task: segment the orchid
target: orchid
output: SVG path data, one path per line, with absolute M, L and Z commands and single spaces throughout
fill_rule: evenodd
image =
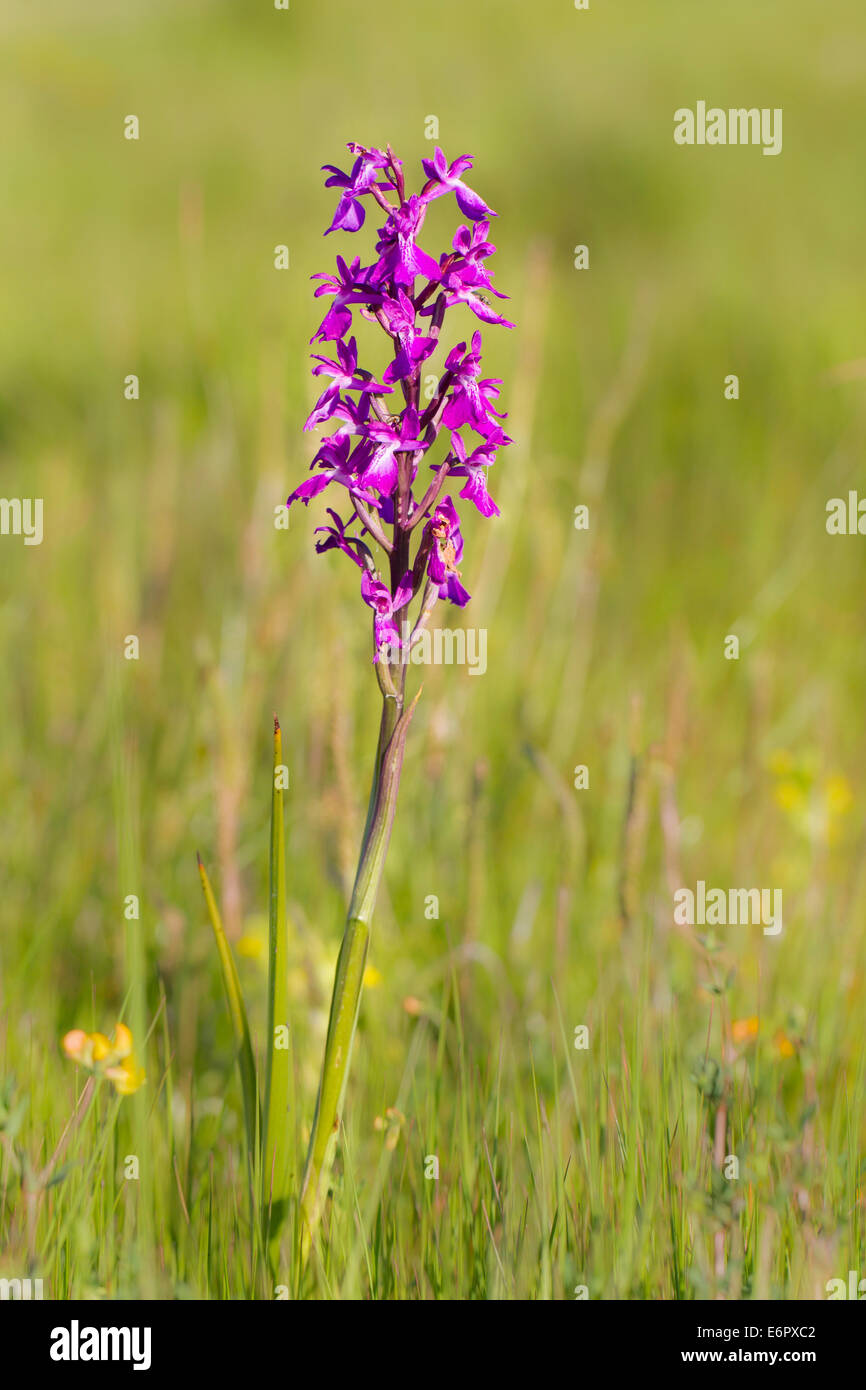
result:
M 333 166 L 322 166 L 331 172 L 332 177 L 326 180 L 326 187 L 337 186 L 344 189 L 331 225 L 325 234 L 338 229 L 356 231 L 364 224 L 365 211 L 358 196 L 369 191 L 376 179 L 378 171 L 388 167 L 388 157 L 377 150 L 366 151 L 362 146 L 349 145 L 350 151 L 358 155 L 350 174 L 346 174 Z
M 437 197 L 451 191 L 455 193 L 457 203 L 464 215 L 474 220 L 487 219 L 496 215 L 472 189 L 459 176 L 472 167 L 473 160 L 468 156 L 461 156 L 449 166 L 443 152 L 437 147 L 433 160 L 423 160 L 422 164 L 429 181 L 425 188 L 427 198 Z
M 456 509 L 451 498 L 447 495 L 437 506 L 431 519 L 425 527 L 425 536 L 431 543 L 426 573 L 437 589 L 438 595 L 462 607 L 469 601 L 470 596 L 460 583 L 457 565 L 463 554 L 463 543 Z
M 393 495 L 398 485 L 399 470 L 398 455 L 406 456 L 411 455 L 413 471 L 416 453 L 423 451 L 426 446 L 422 439 L 417 438 L 419 424 L 417 412 L 414 406 L 408 406 L 394 425 L 391 421 L 370 422 L 368 437 L 376 447 L 371 459 L 361 475 L 364 486 L 376 488 L 382 497 L 388 498 Z
M 399 631 L 395 621 L 395 615 L 412 597 L 411 576 L 407 574 L 396 594 L 392 596 L 387 584 L 365 571 L 362 580 L 362 595 L 365 602 L 374 610 L 374 630 L 377 649 L 377 655 L 382 646 L 402 645 Z
M 325 165 L 326 187 L 339 189 L 339 200 L 327 233 L 360 231 L 371 203 L 384 215 L 371 264 L 337 257 L 336 275 L 318 273 L 315 295 L 332 301 L 311 342 L 334 343 L 333 355 L 313 354 L 313 376 L 330 378 L 305 423 L 308 430 L 333 424 L 312 458 L 310 477 L 291 492 L 287 505 L 310 502 L 332 484 L 345 491 L 349 514 L 329 506 L 330 523 L 316 527 L 316 552 L 340 551 L 361 571 L 361 599 L 373 614 L 373 661 L 383 701 L 366 830 L 337 967 L 320 1085 L 301 1195 L 302 1249 L 308 1253 L 319 1219 L 339 1123 L 360 1002 L 371 923 L 394 816 L 407 731 L 417 700 L 405 702 L 406 658 L 441 599 L 463 609 L 471 597 L 460 577 L 464 548 L 460 517 L 448 483 L 460 483 L 459 495 L 487 519 L 500 513 L 487 488 L 497 451 L 511 442 L 501 425 L 506 416 L 497 409 L 501 381 L 482 377 L 482 331 L 450 347 L 422 400 L 422 375 L 439 350 L 447 311 L 464 305 L 484 324 L 513 327 L 491 307 L 488 297 L 508 298 L 494 287 L 486 261 L 497 249 L 489 240 L 490 219 L 497 215 L 464 180 L 473 162 L 465 155 L 449 164 L 441 150 L 422 162 L 426 182 L 418 193 L 406 193 L 402 162 L 391 152 L 351 143 L 352 168 Z M 459 225 L 448 250 L 437 259 L 419 244 L 429 203 L 451 193 L 471 226 Z M 355 316 L 381 327 L 391 358 L 380 372 L 359 366 Z M 407 617 L 411 603 L 421 595 L 414 628 Z M 400 411 L 393 409 L 398 384 L 403 401 Z M 422 463 L 425 484 L 417 485 Z
M 340 392 L 352 390 L 364 393 L 374 391 L 380 394 L 390 393 L 392 389 L 390 385 L 376 383 L 367 372 L 358 370 L 356 341 L 353 337 L 348 344 L 337 341 L 337 361 L 313 354 L 319 365 L 313 369 L 313 376 L 329 375 L 333 380 L 320 397 L 304 427 L 307 431 L 331 418 L 331 405 L 340 396 Z
M 450 468 L 450 476 L 465 476 L 467 480 L 459 495 L 471 501 L 484 516 L 499 515 L 499 509 L 487 491 L 487 471 L 494 461 L 495 449 L 506 440 L 502 431 L 498 429 L 492 432 L 488 438 L 467 455 L 465 445 L 459 433 L 452 433 L 453 450 L 460 463 Z
M 410 555 L 412 533 L 434 513 L 451 479 L 463 481 L 459 495 L 487 518 L 500 514 L 487 489 L 487 477 L 499 448 L 511 443 L 500 423 L 507 417 L 497 409 L 501 381 L 481 377 L 482 338 L 479 329 L 447 352 L 432 401 L 424 407 L 421 397 L 421 371 L 438 350 L 447 309 L 464 304 L 484 322 L 512 326 L 489 305 L 486 296 L 508 297 L 494 288 L 487 260 L 496 251 L 488 236 L 493 211 L 464 182 L 472 161 L 464 155 L 449 165 L 440 149 L 422 164 L 428 180 L 420 192 L 406 195 L 402 163 L 391 152 L 352 144 L 348 147 L 355 160 L 349 173 L 328 164 L 326 186 L 343 190 L 330 230 L 358 231 L 365 223 L 363 200 L 370 200 L 386 215 L 376 243 L 377 259 L 368 265 L 338 256 L 336 275 L 319 272 L 316 293 L 334 299 L 313 340 L 335 342 L 335 356 L 313 354 L 313 376 L 331 378 L 306 420 L 306 430 L 333 423 L 337 429 L 323 439 L 311 465 L 313 476 L 293 490 L 287 503 L 309 502 L 331 484 L 344 488 L 360 525 L 359 536 L 378 580 L 383 583 L 373 555 L 385 552 L 389 591 L 394 600 L 407 572 L 413 575 L 413 598 L 429 573 L 425 563 L 430 550 L 428 528 L 419 532 L 426 560 L 417 566 Z M 452 192 L 470 224 L 457 227 L 450 250 L 435 260 L 418 242 L 429 202 Z M 350 333 L 355 315 L 379 324 L 387 336 L 392 359 L 380 374 L 359 367 L 357 341 Z M 436 596 L 463 605 L 469 596 L 452 574 L 436 583 Z M 422 458 L 431 464 L 434 480 L 421 497 L 414 487 Z M 450 431 L 450 448 L 439 462 L 430 461 L 441 430 Z M 398 415 L 391 412 L 387 399 L 399 383 L 405 403 Z M 384 638 L 374 640 L 374 662 L 388 634 L 381 620 L 376 629 Z M 466 429 L 481 437 L 473 443 L 460 432 Z M 358 562 L 357 545 L 347 552 Z M 362 597 L 369 603 L 369 584 Z
M 337 257 L 337 277 L 320 272 L 311 278 L 324 281 L 314 292 L 315 297 L 334 294 L 334 301 L 319 328 L 311 341 L 328 341 L 340 338 L 351 325 L 352 317 L 350 305 L 377 302 L 378 292 L 364 284 L 364 276 L 370 272 L 361 272 L 359 257 L 349 265 L 341 257 Z

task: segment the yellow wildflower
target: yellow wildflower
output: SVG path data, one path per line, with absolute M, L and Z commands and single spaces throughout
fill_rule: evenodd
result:
M 269 952 L 269 927 L 267 919 L 261 915 L 257 915 L 250 918 L 245 922 L 243 934 L 238 938 L 236 950 L 239 956 L 249 959 L 261 965 L 267 965 Z
M 385 1146 L 388 1151 L 393 1151 L 398 1144 L 402 1128 L 406 1125 L 406 1117 L 395 1107 L 387 1107 L 384 1116 L 375 1117 L 373 1126 L 376 1131 L 385 1133 Z
M 753 1041 L 757 1036 L 759 1029 L 759 1019 L 756 1015 L 732 1021 L 732 1037 L 735 1043 L 743 1044 Z
M 782 809 L 790 812 L 798 810 L 804 807 L 807 801 L 807 792 L 801 784 L 791 778 L 779 782 L 775 790 L 775 801 Z
M 825 793 L 828 805 L 832 812 L 839 814 L 846 814 L 853 806 L 854 798 L 851 786 L 847 778 L 841 774 L 831 774 L 827 779 L 825 785 Z
M 848 778 L 837 772 L 821 775 L 817 756 L 813 750 L 807 750 L 796 761 L 788 751 L 775 752 L 768 761 L 769 770 L 777 780 L 773 793 L 775 802 L 790 818 L 796 829 L 813 843 L 832 845 L 838 841 L 842 820 L 851 810 L 854 804 L 854 796 Z
M 145 1072 L 138 1065 L 135 1058 L 132 1034 L 126 1025 L 118 1022 L 111 1040 L 101 1033 L 88 1034 L 79 1029 L 69 1031 L 62 1040 L 62 1048 L 67 1057 L 91 1071 L 97 1076 L 111 1081 L 120 1096 L 133 1094 L 145 1081 Z
M 777 777 L 784 777 L 790 773 L 794 765 L 794 761 L 790 752 L 786 750 L 776 750 L 769 758 L 768 763 L 771 773 Z
M 127 1057 L 119 1065 L 105 1068 L 104 1076 L 112 1081 L 118 1094 L 122 1096 L 133 1094 L 145 1081 L 145 1071 L 136 1065 L 134 1057 Z

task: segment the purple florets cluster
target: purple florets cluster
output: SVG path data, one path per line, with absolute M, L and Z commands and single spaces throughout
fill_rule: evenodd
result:
M 457 508 L 445 489 L 450 478 L 464 480 L 459 494 L 487 517 L 499 514 L 487 488 L 487 474 L 498 448 L 511 442 L 500 424 L 505 417 L 496 408 L 501 381 L 481 378 L 481 332 L 449 351 L 429 402 L 422 401 L 423 364 L 436 353 L 446 309 L 465 304 L 482 323 L 514 326 L 496 312 L 488 297 L 508 298 L 494 288 L 485 261 L 496 249 L 488 240 L 489 220 L 496 215 L 463 180 L 473 161 L 464 155 L 449 165 L 440 149 L 422 163 L 427 179 L 420 193 L 406 196 L 402 163 L 393 153 L 351 144 L 347 147 L 356 160 L 349 174 L 327 164 L 326 186 L 340 189 L 338 206 L 328 231 L 359 231 L 365 220 L 364 198 L 372 199 L 386 215 L 376 243 L 377 261 L 369 267 L 337 257 L 337 275 L 319 274 L 316 295 L 333 297 L 312 343 L 333 344 L 333 355 L 314 354 L 313 376 L 328 380 L 304 428 L 335 422 L 338 428 L 322 440 L 311 465 L 314 474 L 288 497 L 288 506 L 300 499 L 306 504 L 334 482 L 346 488 L 353 511 L 347 522 L 329 507 L 332 525 L 317 528 L 316 550 L 342 549 L 362 570 L 362 598 L 373 610 L 376 653 L 384 643 L 399 646 L 398 615 L 425 583 L 425 603 L 442 597 L 462 607 L 470 598 L 458 575 L 463 545 Z M 469 224 L 458 227 L 450 250 L 435 260 L 417 243 L 430 202 L 451 192 Z M 356 339 L 349 336 L 354 312 L 379 323 L 391 342 L 392 358 L 380 379 L 359 366 Z M 389 556 L 389 584 L 380 577 L 369 541 L 375 541 Z M 443 428 L 450 436 L 444 458 L 434 463 L 430 454 Z M 428 486 L 415 489 L 419 467 L 426 464 L 433 473 Z M 413 557 L 410 538 L 420 525 L 420 539 Z M 401 411 L 395 409 L 397 387 L 404 398 Z

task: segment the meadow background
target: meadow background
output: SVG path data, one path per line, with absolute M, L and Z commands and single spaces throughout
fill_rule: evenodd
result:
M 308 277 L 369 238 L 322 235 L 335 205 L 319 165 L 345 162 L 345 141 L 393 145 L 415 177 L 432 113 L 447 157 L 473 153 L 475 186 L 497 211 L 495 274 L 518 328 L 486 332 L 488 374 L 502 377 L 512 437 L 490 478 L 501 519 L 466 518 L 466 623 L 489 630 L 486 676 L 449 666 L 425 669 L 377 921 L 322 1257 L 301 1277 L 286 1253 L 282 1277 L 294 1297 L 571 1298 L 824 1297 L 827 1279 L 865 1273 L 863 1020 L 866 1007 L 863 539 L 825 534 L 825 502 L 866 484 L 865 18 L 860 0 L 645 4 L 489 3 L 419 5 L 200 0 L 0 6 L 0 264 L 0 494 L 45 499 L 42 547 L 0 538 L 0 1276 L 43 1276 L 50 1297 L 273 1297 L 245 1210 L 240 1093 L 219 970 L 194 863 L 199 849 L 214 876 L 262 1049 L 272 712 L 279 713 L 290 772 L 288 831 L 297 1153 L 312 1115 L 332 975 L 363 819 L 379 709 L 367 616 L 348 565 L 312 552 L 323 501 L 277 531 L 273 512 L 309 466 L 307 342 L 320 320 Z M 146 1043 L 147 1085 L 126 1100 L 102 1090 L 81 1119 L 82 1076 L 59 1050 L 68 1028 L 110 1030 L 122 1014 Z M 675 929 L 672 891 L 702 877 L 711 885 L 783 889 L 784 931 Z M 675 147 L 672 112 L 697 103 L 784 108 L 784 152 Z M 139 115 L 141 140 L 122 138 L 126 114 Z M 139 635 L 140 660 L 123 660 L 125 635 Z M 126 895 L 140 895 L 140 921 L 124 920 Z M 739 374 L 740 400 L 723 398 L 726 374 Z M 123 399 L 127 374 L 140 376 L 140 400 Z M 574 270 L 576 244 L 590 246 L 590 269 Z M 278 243 L 290 247 L 290 270 L 273 269 Z M 579 503 L 591 507 L 588 532 L 572 526 Z M 575 765 L 589 766 L 590 788 L 574 790 Z M 722 1176 L 726 1154 L 740 1158 L 739 1180 Z M 739 636 L 740 660 L 724 659 L 726 635 Z

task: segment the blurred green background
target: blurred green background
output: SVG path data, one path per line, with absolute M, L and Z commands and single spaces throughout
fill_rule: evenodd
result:
M 370 260 L 372 228 L 322 239 L 336 203 L 319 166 L 347 163 L 346 141 L 393 146 L 418 182 L 431 114 L 447 157 L 474 155 L 473 184 L 497 211 L 495 272 L 517 329 L 486 331 L 485 372 L 501 379 L 512 437 L 490 478 L 502 517 L 465 519 L 466 624 L 488 629 L 488 673 L 431 666 L 410 739 L 346 1113 L 355 1187 L 370 1199 L 373 1258 L 353 1267 L 353 1201 L 344 1167 L 336 1174 L 331 1275 L 380 1297 L 571 1296 L 583 1284 L 593 1297 L 822 1296 L 826 1279 L 863 1267 L 864 765 L 863 538 L 827 536 L 825 502 L 866 484 L 865 180 L 866 19 L 860 0 L 625 3 L 343 3 L 53 3 L 0 8 L 0 260 L 0 493 L 44 499 L 44 544 L 0 537 L 0 1046 L 9 1114 L 24 1096 L 27 1111 L 8 1147 L 0 1247 L 11 1270 L 25 1256 L 62 1292 L 236 1294 L 246 1286 L 229 1261 L 240 1135 L 239 1097 L 213 945 L 199 899 L 195 850 L 212 866 L 250 997 L 262 994 L 271 712 L 279 713 L 290 767 L 289 864 L 301 1126 L 310 1120 L 332 968 L 362 825 L 378 715 L 367 618 L 348 564 L 312 552 L 324 500 L 275 530 L 274 509 L 305 474 L 314 446 L 301 427 L 315 395 L 307 354 L 320 315 L 308 277 L 349 252 Z M 149 1126 L 150 1176 L 140 1191 L 95 1199 L 81 1154 L 28 1227 L 13 1169 L 47 1163 L 81 1086 L 57 1044 L 68 1027 L 110 1029 L 133 988 L 151 1025 L 146 1096 L 123 1104 Z M 672 927 L 672 891 L 696 882 L 783 889 L 784 934 L 733 927 L 702 943 Z M 696 104 L 784 108 L 784 149 L 677 147 L 674 110 Z M 437 256 L 455 226 L 442 200 L 421 240 Z M 725 1152 L 740 1156 L 740 1181 L 718 1179 L 719 1110 Z M 203 1254 L 198 1236 L 214 1208 L 226 1219 Z M 141 931 L 123 920 L 126 894 L 141 895 Z M 440 1155 L 439 1188 L 423 1179 L 423 1155 Z M 476 321 L 458 308 L 449 331 L 467 337 Z M 125 635 L 140 636 L 140 660 L 123 660 Z M 590 1026 L 588 1052 L 570 1046 L 576 1025 Z M 140 140 L 122 138 L 126 115 L 139 116 Z M 127 374 L 140 376 L 140 400 L 123 398 Z M 589 790 L 573 789 L 575 765 L 589 766 Z M 726 635 L 739 636 L 740 660 L 724 660 Z M 575 245 L 589 246 L 590 269 L 574 269 Z M 589 531 L 572 526 L 579 503 L 590 506 Z M 724 399 L 727 374 L 739 375 L 740 400 Z M 289 246 L 290 269 L 274 269 L 276 245 Z

